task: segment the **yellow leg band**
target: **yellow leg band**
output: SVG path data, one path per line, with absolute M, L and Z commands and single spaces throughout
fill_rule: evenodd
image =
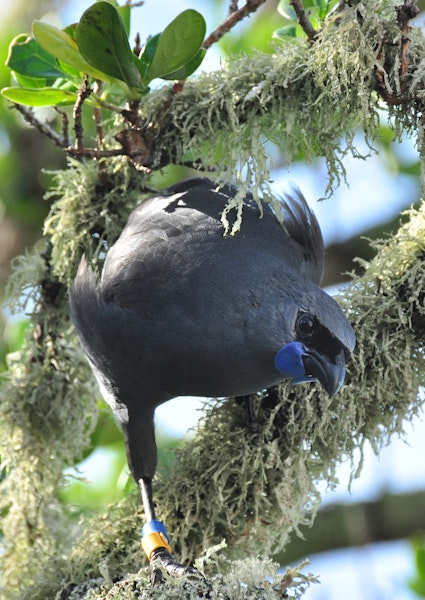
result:
M 160 532 L 153 532 L 146 535 L 144 535 L 141 541 L 142 547 L 148 558 L 150 560 L 153 552 L 160 548 L 165 548 L 171 554 L 171 548 L 164 534 Z

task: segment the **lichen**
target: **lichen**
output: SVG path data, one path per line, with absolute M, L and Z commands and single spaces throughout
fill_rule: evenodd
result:
M 272 55 L 257 53 L 230 59 L 220 71 L 200 74 L 196 79 L 187 81 L 183 91 L 174 97 L 167 126 L 157 141 L 156 152 L 160 155 L 171 152 L 174 162 L 196 161 L 201 169 L 214 171 L 218 181 L 233 179 L 261 194 L 263 182 L 268 180 L 270 168 L 265 139 L 274 142 L 284 153 L 288 164 L 301 155 L 307 163 L 319 155 L 325 158 L 328 170 L 330 193 L 345 175 L 343 160 L 347 153 L 359 157 L 354 140 L 360 126 L 371 149 L 378 132 L 381 102 L 376 90 L 375 72 L 380 72 L 390 92 L 400 92 L 400 55 L 401 32 L 395 18 L 394 1 L 359 4 L 327 20 L 317 40 L 310 46 L 298 39 L 275 45 Z M 409 59 L 413 76 L 410 81 L 411 98 L 420 93 L 424 74 L 424 38 L 421 31 L 414 29 L 409 35 Z M 407 102 L 390 110 L 395 119 L 391 123 L 397 136 L 415 124 L 419 114 L 415 101 Z M 147 122 L 154 121 L 158 106 L 163 106 L 163 90 L 144 99 L 141 111 Z

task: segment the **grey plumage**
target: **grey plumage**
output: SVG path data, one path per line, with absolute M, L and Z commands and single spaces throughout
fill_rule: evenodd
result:
M 352 329 L 336 302 L 320 289 L 324 263 L 323 240 L 317 220 L 299 191 L 282 200 L 283 227 L 268 205 L 263 205 L 263 217 L 253 199 L 247 198 L 240 231 L 233 236 L 224 236 L 220 215 L 236 189 L 227 185 L 218 192 L 210 180 L 197 178 L 183 182 L 144 202 L 133 211 L 119 239 L 108 251 L 99 284 L 83 258 L 71 291 L 71 311 L 80 339 L 107 401 L 112 407 L 125 435 L 130 466 L 135 479 L 151 480 L 157 467 L 153 425 L 154 409 L 162 402 L 179 395 L 236 396 L 246 395 L 277 384 L 286 372 L 295 379 L 297 368 L 306 379 L 318 378 L 332 395 L 342 383 L 344 362 L 356 343 Z M 340 370 L 328 377 L 328 368 Z M 282 348 L 281 362 L 274 358 Z M 293 358 L 298 366 L 291 373 Z

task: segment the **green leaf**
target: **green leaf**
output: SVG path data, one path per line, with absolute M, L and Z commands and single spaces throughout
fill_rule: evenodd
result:
M 316 0 L 316 6 L 318 7 L 319 11 L 319 15 L 321 20 L 324 20 L 326 16 L 332 12 L 337 5 L 338 4 L 338 0 Z
M 417 571 L 421 578 L 425 581 L 425 545 L 420 545 L 418 544 L 416 549 L 415 558 L 416 567 Z
M 14 70 L 13 75 L 20 87 L 31 88 L 42 88 L 47 86 L 47 80 L 43 78 L 33 77 L 26 77 L 15 71 Z
M 273 33 L 273 37 L 276 38 L 292 37 L 296 37 L 297 33 L 297 24 L 296 23 L 282 27 L 278 29 Z
M 183 67 L 197 55 L 204 39 L 206 30 L 206 25 L 203 16 L 195 10 L 189 9 L 179 14 L 165 29 L 161 34 L 152 60 L 147 75 L 149 81 L 156 78 L 170 75 Z
M 65 90 L 48 87 L 35 89 L 27 88 L 9 87 L 1 89 L 1 94 L 7 99 L 15 103 L 31 106 L 55 106 L 75 103 L 77 99 L 77 93 Z
M 316 0 L 316 5 L 318 9 L 319 17 L 323 20 L 325 17 L 327 13 L 328 9 L 328 1 L 326 0 Z
M 77 24 L 75 23 L 72 24 L 67 26 L 62 30 L 67 34 L 76 42 L 76 32 Z
M 291 5 L 289 0 L 280 0 L 277 11 L 286 19 L 290 20 L 297 21 L 297 17 L 295 11 Z
M 128 42 L 125 26 L 118 11 L 109 2 L 99 1 L 85 11 L 76 29 L 76 37 L 79 49 L 82 55 L 87 62 L 98 70 L 127 84 L 131 96 L 135 98 L 140 96 L 144 88 L 140 75 L 133 61 L 133 55 Z
M 105 76 L 105 73 L 94 68 L 82 57 L 76 42 L 67 32 L 42 21 L 35 21 L 33 24 L 33 35 L 40 46 L 48 53 L 57 59 L 72 67 L 81 73 L 85 73 L 103 81 L 110 81 L 109 77 Z
M 156 34 L 150 38 L 143 49 L 139 58 L 134 57 L 134 61 L 137 68 L 141 76 L 141 78 L 144 84 L 147 85 L 149 81 L 148 76 L 148 71 L 154 56 L 156 50 L 158 45 L 159 39 L 161 34 Z
M 9 68 L 26 77 L 34 78 L 53 79 L 66 76 L 59 68 L 56 59 L 44 50 L 37 41 L 24 35 L 18 35 L 11 43 L 6 63 Z
M 118 11 L 121 17 L 126 31 L 127 37 L 127 39 L 130 34 L 131 22 L 131 8 L 127 3 L 126 5 L 118 7 Z
M 320 16 L 317 10 L 313 9 L 310 14 L 309 17 L 310 22 L 314 29 L 319 30 L 321 26 L 321 23 Z
M 183 79 L 187 77 L 193 73 L 200 65 L 205 57 L 206 51 L 202 48 L 200 48 L 195 56 L 191 60 L 178 70 L 163 77 L 163 79 L 170 80 L 178 80 Z

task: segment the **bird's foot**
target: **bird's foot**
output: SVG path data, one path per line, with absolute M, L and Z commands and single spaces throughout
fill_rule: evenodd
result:
M 185 576 L 194 581 L 203 581 L 204 577 L 198 570 L 193 567 L 187 567 L 179 564 L 171 553 L 164 548 L 159 548 L 153 552 L 150 559 L 152 569 L 151 580 L 152 587 L 161 583 L 162 583 L 167 576 L 174 578 Z
M 164 523 L 155 519 L 153 519 L 145 524 L 142 530 L 142 546 L 150 562 L 152 570 L 151 579 L 151 584 L 154 586 L 162 582 L 168 577 L 175 578 L 185 576 L 192 580 L 204 580 L 202 574 L 196 569 L 192 567 L 186 567 L 177 563 L 171 552 L 170 542 Z

